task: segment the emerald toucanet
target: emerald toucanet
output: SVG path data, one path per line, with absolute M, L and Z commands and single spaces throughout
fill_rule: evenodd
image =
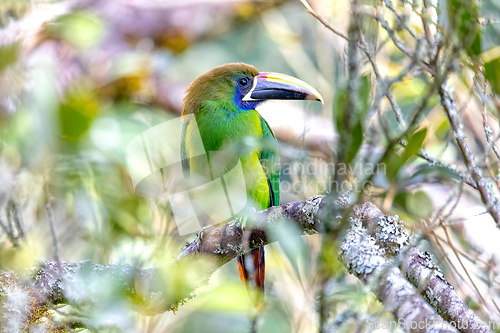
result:
M 259 73 L 255 67 L 241 63 L 230 63 L 215 68 L 195 79 L 188 89 L 183 106 L 182 116 L 195 115 L 183 123 L 181 143 L 181 153 L 184 175 L 190 177 L 201 174 L 207 174 L 207 164 L 199 163 L 194 158 L 194 131 L 198 131 L 209 160 L 210 156 L 207 152 L 216 152 L 241 147 L 237 153 L 243 172 L 248 203 L 247 205 L 260 210 L 279 204 L 279 157 L 276 147 L 276 139 L 266 120 L 256 111 L 256 107 L 264 101 L 270 99 L 313 100 L 322 101 L 322 97 L 313 87 L 298 79 L 283 74 L 273 73 Z M 260 247 L 236 258 L 241 282 L 247 287 L 253 305 L 261 312 L 263 305 L 264 277 L 265 273 L 264 248 Z M 217 169 L 226 170 L 232 169 L 230 159 L 219 158 Z M 214 166 L 209 163 L 211 177 Z M 247 142 L 254 142 L 253 146 Z

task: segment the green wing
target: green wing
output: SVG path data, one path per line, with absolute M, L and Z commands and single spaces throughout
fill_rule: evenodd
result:
M 277 141 L 271 129 L 266 120 L 260 117 L 263 134 L 263 148 L 260 153 L 259 160 L 265 171 L 271 195 L 270 206 L 274 206 L 279 205 L 280 195 L 279 189 L 280 183 L 280 166 Z
M 189 159 L 187 155 L 186 148 L 186 141 L 185 143 L 186 137 L 186 133 L 189 122 L 187 121 L 183 123 L 181 134 L 180 148 L 181 160 L 181 161 L 183 173 L 186 178 L 188 178 L 190 174 L 190 170 Z
M 271 195 L 270 205 L 272 206 L 279 205 L 280 195 L 279 191 L 280 181 L 280 172 L 279 155 L 277 149 L 277 141 L 271 129 L 265 119 L 261 117 L 260 118 L 263 135 L 263 143 L 262 141 L 263 148 L 259 155 L 260 162 L 265 172 Z M 187 155 L 185 138 L 187 128 L 189 123 L 187 122 L 183 124 L 181 136 L 181 146 L 180 148 L 182 168 L 185 177 L 189 177 L 190 173 L 189 157 Z

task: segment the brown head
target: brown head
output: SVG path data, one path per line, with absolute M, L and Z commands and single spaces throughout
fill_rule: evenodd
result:
M 242 63 L 231 63 L 219 66 L 197 77 L 191 84 L 187 90 L 187 94 L 184 99 L 183 110 L 183 115 L 193 113 L 195 114 L 203 107 L 204 103 L 218 104 L 233 108 L 236 110 L 248 110 L 253 109 L 260 103 L 265 100 L 272 99 L 308 99 L 322 101 L 321 95 L 312 87 L 306 83 L 300 80 L 287 75 L 276 73 L 259 73 L 254 66 Z

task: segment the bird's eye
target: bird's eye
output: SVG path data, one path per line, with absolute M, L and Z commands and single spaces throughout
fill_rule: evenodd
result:
M 249 81 L 248 78 L 241 78 L 238 80 L 238 84 L 241 86 L 244 86 L 248 84 Z

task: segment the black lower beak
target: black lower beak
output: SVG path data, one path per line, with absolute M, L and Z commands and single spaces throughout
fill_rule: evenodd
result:
M 287 75 L 276 73 L 260 73 L 254 80 L 254 85 L 244 98 L 243 100 L 249 101 L 254 100 L 267 100 L 271 99 L 284 100 L 315 100 L 323 102 L 321 95 L 311 86 L 303 81 Z

